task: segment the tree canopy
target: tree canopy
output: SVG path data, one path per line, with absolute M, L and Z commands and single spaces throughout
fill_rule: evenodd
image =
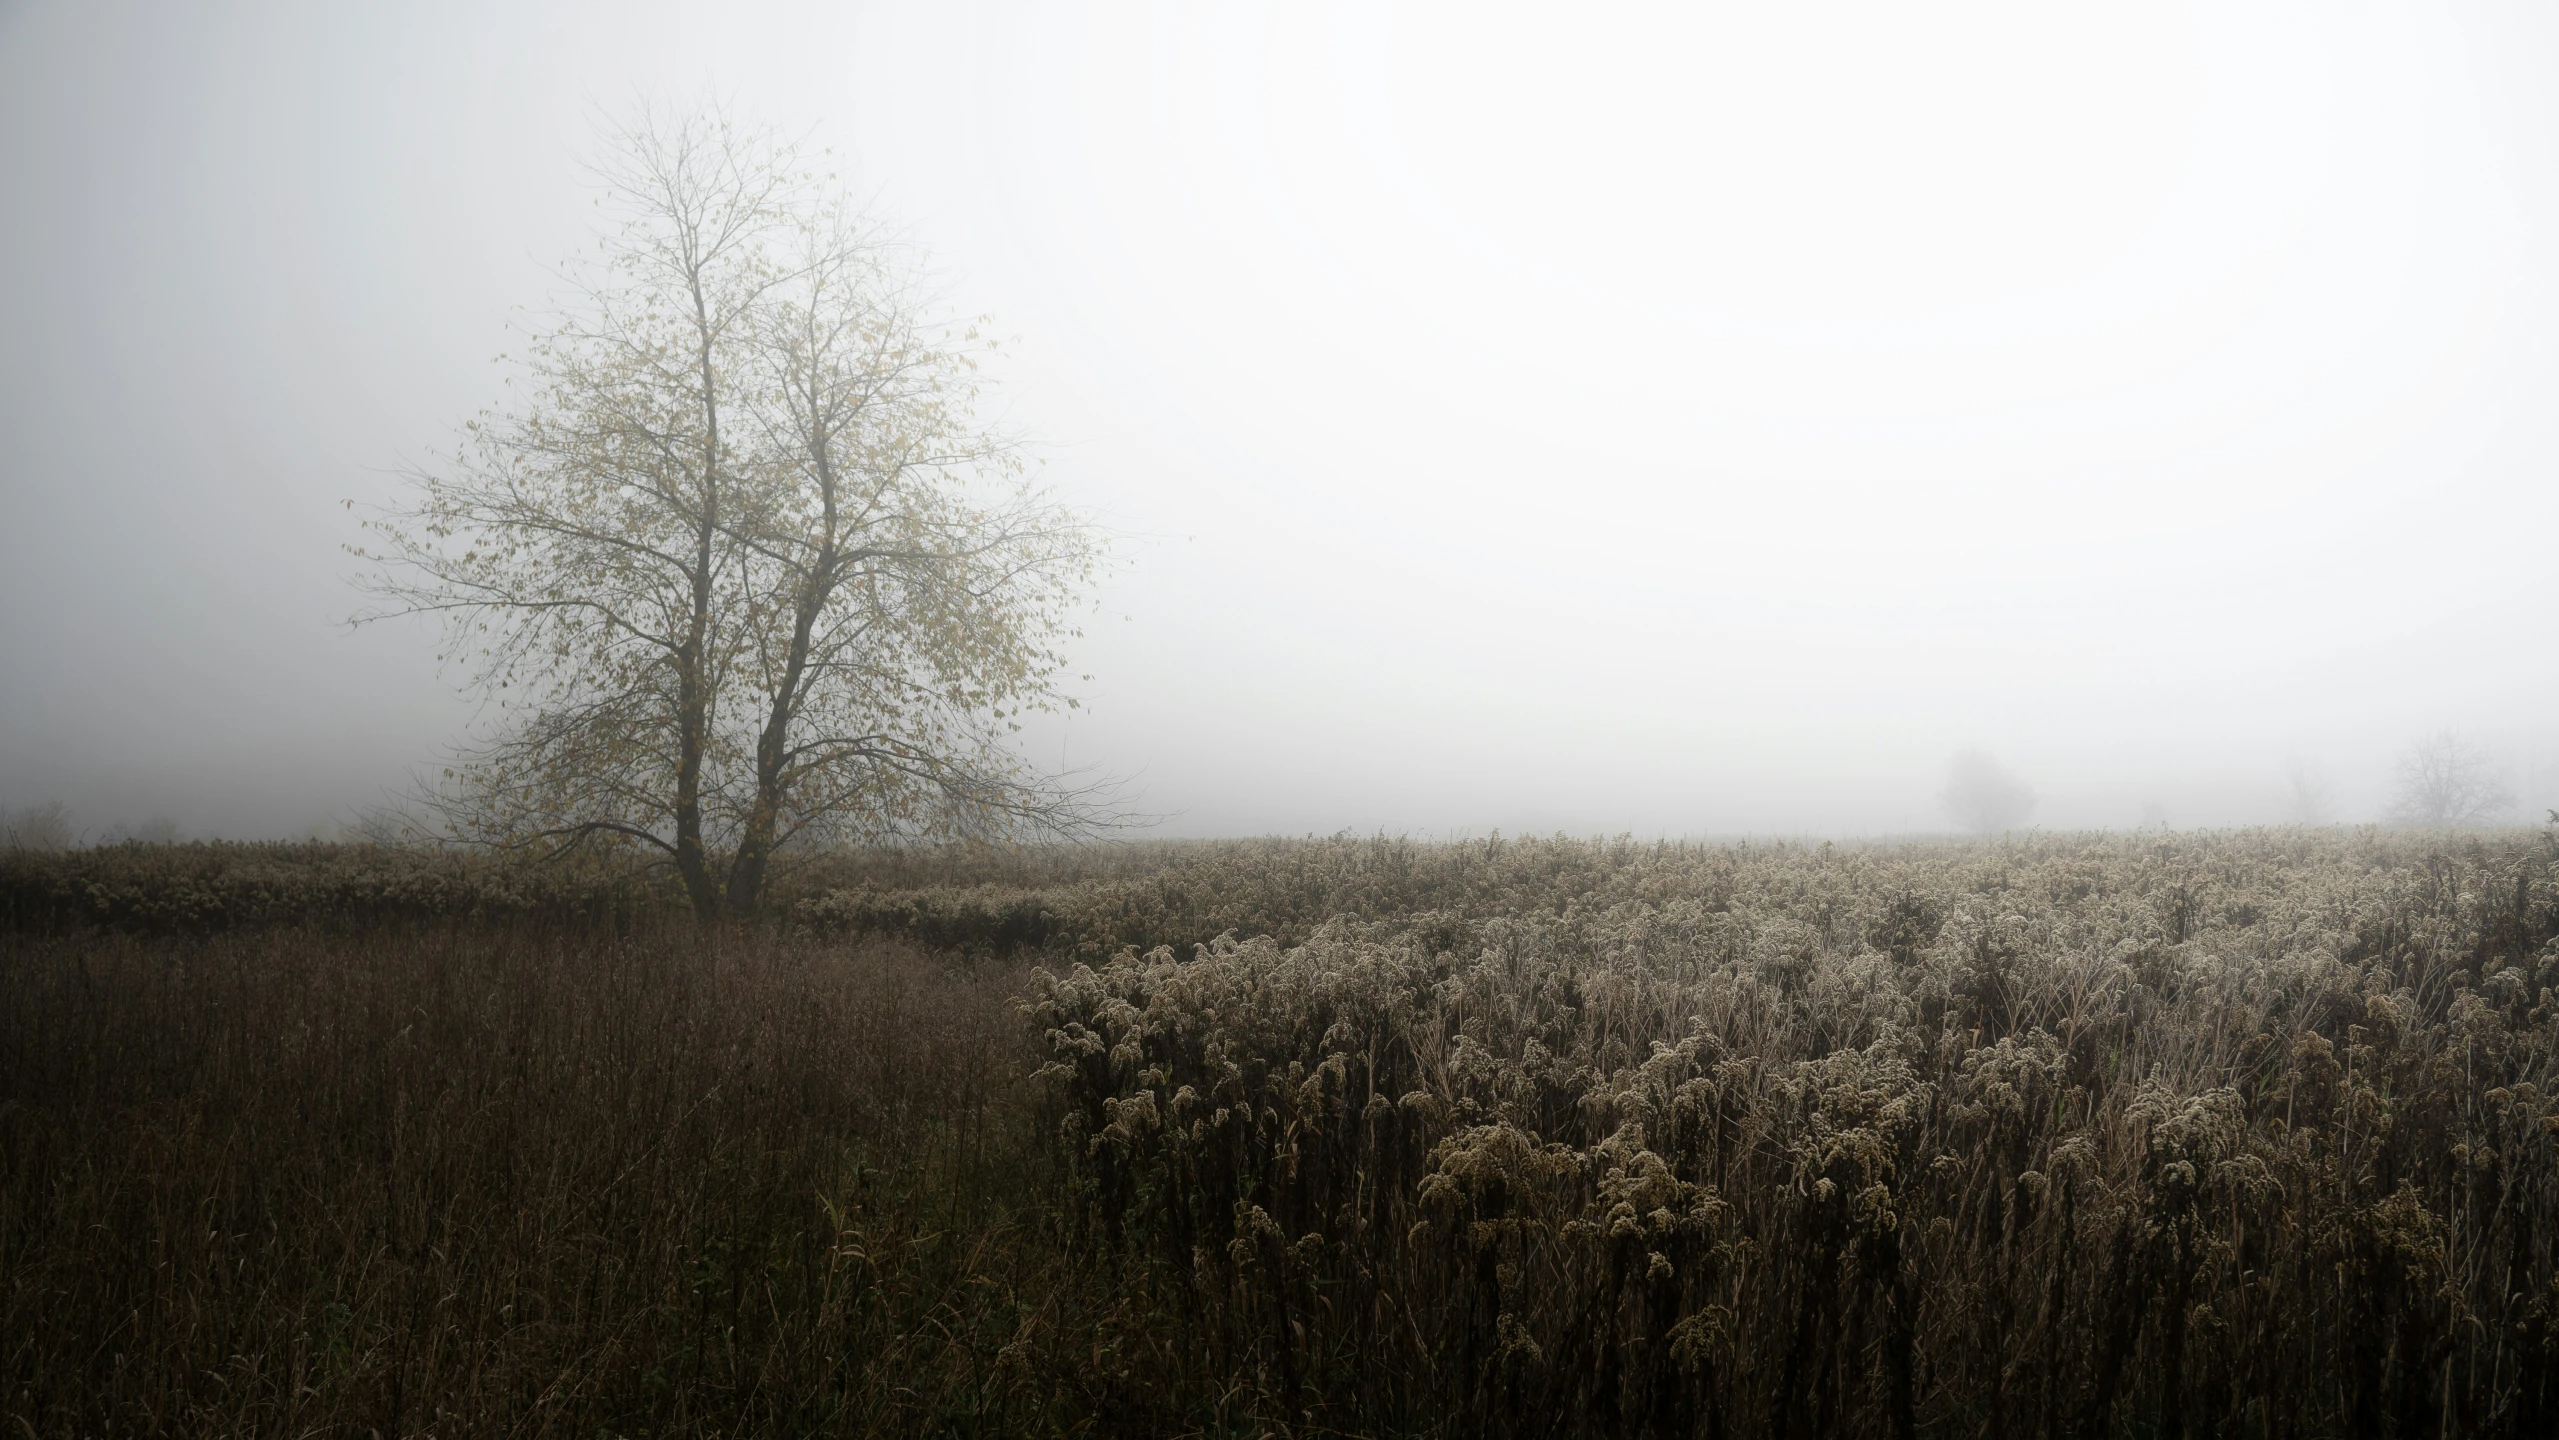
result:
M 1019 440 L 980 416 L 983 330 L 947 319 L 913 252 L 853 205 L 823 156 L 725 117 L 648 112 L 608 133 L 596 171 L 608 220 L 594 253 L 566 271 L 574 290 L 522 356 L 521 402 L 472 419 L 451 454 L 412 471 L 409 501 L 368 521 L 377 616 L 439 615 L 467 686 L 494 699 L 496 722 L 462 748 L 431 801 L 456 837 L 515 848 L 632 845 L 672 863 L 701 917 L 752 911 L 784 847 L 813 842 L 1085 831 L 1100 822 L 1094 793 L 1028 767 L 1010 743 L 1022 713 L 1077 703 L 1058 688 L 1075 607 L 1105 553 L 1094 525 L 1029 482 Z

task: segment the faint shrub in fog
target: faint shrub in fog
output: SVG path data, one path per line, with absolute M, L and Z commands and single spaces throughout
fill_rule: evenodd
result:
M 2415 742 L 2401 755 L 2396 768 L 2397 788 L 2386 818 L 2396 824 L 2430 827 L 2460 827 L 2484 824 L 2506 813 L 2515 801 L 2487 751 L 2447 729 Z
M 0 849 L 52 852 L 68 849 L 74 843 L 67 808 L 59 802 L 49 802 L 0 817 L 6 824 L 0 824 Z
M 1958 753 L 1949 764 L 1947 783 L 1938 797 L 1947 814 L 1961 827 L 1978 834 L 1992 834 L 2017 827 L 2032 815 L 2040 799 L 2032 788 L 1980 749 L 1968 748 Z
M 2290 823 L 2300 825 L 2323 825 L 2333 821 L 2335 810 L 2333 786 L 2325 775 L 2305 761 L 2295 759 L 2288 767 L 2282 798 L 2285 819 Z

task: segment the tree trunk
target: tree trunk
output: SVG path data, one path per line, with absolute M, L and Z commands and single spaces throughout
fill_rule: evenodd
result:
M 739 918 L 751 917 L 759 905 L 778 828 L 780 756 L 784 731 L 783 702 L 777 697 L 774 713 L 759 739 L 756 793 L 728 876 L 726 901 L 729 914 Z
M 700 789 L 707 707 L 697 661 L 679 656 L 683 670 L 678 683 L 679 756 L 674 807 L 676 837 L 675 863 L 698 922 L 708 925 L 717 920 L 720 910 L 720 892 L 711 871 L 702 835 Z
M 758 739 L 755 795 L 729 876 L 727 902 L 729 913 L 740 918 L 751 916 L 759 905 L 776 841 L 788 753 L 788 733 L 798 705 L 816 622 L 833 588 L 835 553 L 831 542 L 822 549 L 797 602 L 793 634 L 783 672 Z
M 714 586 L 714 546 L 720 520 L 718 390 L 712 350 L 712 331 L 698 270 L 690 279 L 699 344 L 698 361 L 704 422 L 702 488 L 696 521 L 697 547 L 692 570 L 688 640 L 678 658 L 678 769 L 675 801 L 676 863 L 699 923 L 707 925 L 719 919 L 721 896 L 702 839 L 700 778 L 708 737 L 711 702 L 707 647 Z
M 809 456 L 818 481 L 822 507 L 818 547 L 795 600 L 793 630 L 782 673 L 758 738 L 754 798 L 729 876 L 727 902 L 730 914 L 742 918 L 751 916 L 759 905 L 777 838 L 779 815 L 783 804 L 789 733 L 800 703 L 817 623 L 834 593 L 841 563 L 837 482 L 827 440 L 813 429 Z M 814 393 L 807 398 L 813 420 L 820 407 Z

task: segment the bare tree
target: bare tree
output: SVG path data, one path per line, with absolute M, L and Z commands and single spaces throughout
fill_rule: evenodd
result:
M 2023 824 L 2040 801 L 2033 789 L 1980 749 L 1966 748 L 1949 761 L 1947 784 L 1938 797 L 1944 809 L 1962 828 L 1983 835 L 1995 834 Z
M 447 620 L 448 657 L 469 662 L 468 684 L 498 701 L 498 726 L 461 755 L 437 801 L 456 834 L 487 843 L 549 850 L 599 841 L 641 846 L 674 866 L 700 918 L 753 911 L 779 848 L 802 836 L 861 838 L 1088 829 L 1100 820 L 1091 793 L 1029 770 L 1005 743 L 1023 711 L 1075 704 L 1055 687 L 1074 599 L 1094 574 L 1102 546 L 1091 525 L 1026 483 L 1016 443 L 977 417 L 979 361 L 992 345 L 943 320 L 912 255 L 867 224 L 815 158 L 765 132 L 653 112 L 612 133 L 599 173 L 619 224 L 577 280 L 577 301 L 531 348 L 529 403 L 475 420 L 446 464 L 414 472 L 415 503 L 377 518 L 379 616 L 429 612 Z
M 2488 752 L 2449 729 L 2420 739 L 2403 752 L 2397 764 L 2397 790 L 2386 817 L 2396 824 L 2431 827 L 2464 827 L 2487 823 L 2508 811 L 2515 802 Z

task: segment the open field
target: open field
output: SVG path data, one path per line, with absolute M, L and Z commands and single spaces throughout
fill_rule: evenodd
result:
M 0 863 L 0 1408 L 17 1434 L 494 1434 L 2545 1435 L 2559 1413 L 2559 849 L 2547 832 L 2453 836 L 2334 830 L 1859 846 L 1343 840 L 837 858 L 799 873 L 765 928 L 698 932 L 643 877 L 510 871 L 394 852 L 155 846 Z

